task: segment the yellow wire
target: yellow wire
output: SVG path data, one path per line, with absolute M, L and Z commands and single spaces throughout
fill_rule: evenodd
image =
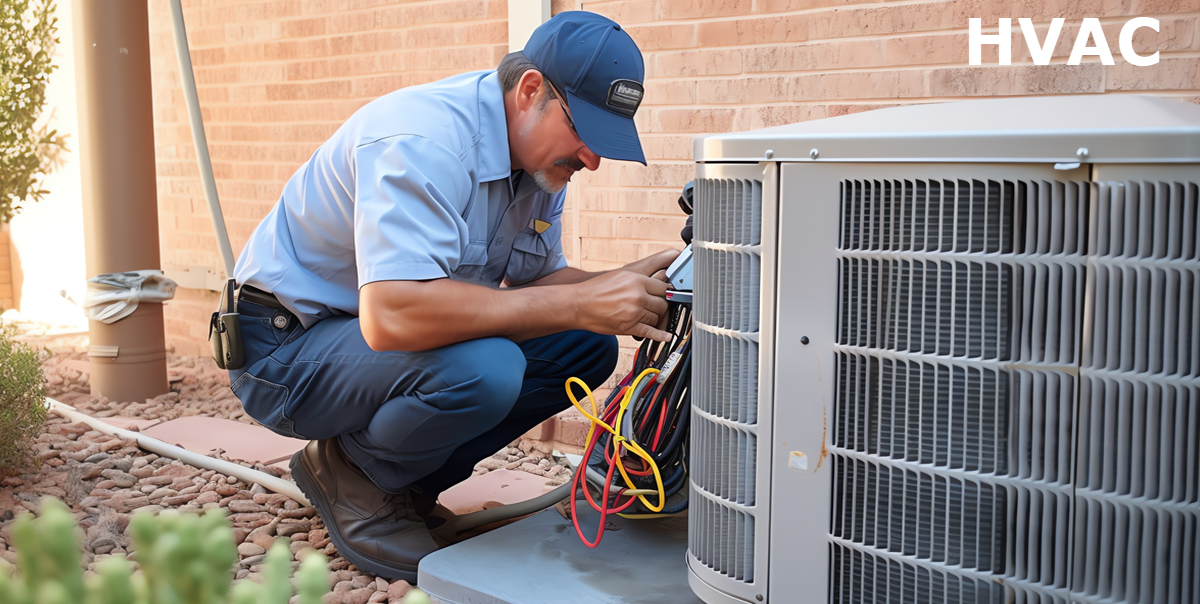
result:
M 612 434 L 614 444 L 623 442 L 631 451 L 649 463 L 656 480 L 656 490 L 650 492 L 658 494 L 658 505 L 654 505 L 640 492 L 644 489 L 637 489 L 624 467 L 622 457 L 614 451 L 614 462 L 630 490 L 636 490 L 638 499 L 649 509 L 654 512 L 660 512 L 665 506 L 665 490 L 659 469 L 653 458 L 636 443 L 620 434 L 623 416 L 637 386 L 646 376 L 660 373 L 658 369 L 647 368 L 630 384 L 621 401 L 615 429 L 597 416 L 597 406 L 590 388 L 580 378 L 570 377 L 566 383 L 566 391 L 572 403 L 591 423 L 585 442 L 591 443 L 596 426 L 600 427 Z M 571 389 L 572 383 L 576 383 L 582 387 L 592 408 L 593 413 L 589 413 L 583 408 Z

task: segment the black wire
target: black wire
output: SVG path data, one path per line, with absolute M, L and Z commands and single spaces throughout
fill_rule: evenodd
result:
M 690 406 L 691 339 L 692 309 L 686 304 L 671 303 L 666 329 L 673 336 L 669 342 L 662 343 L 647 339 L 640 344 L 636 354 L 632 376 L 639 375 L 648 368 L 664 369 L 667 362 L 675 355 L 675 365 L 668 377 L 650 387 L 641 388 L 632 394 L 627 418 L 630 435 L 649 455 L 658 467 L 665 497 L 669 497 L 685 488 L 687 483 Z M 594 469 L 607 472 L 607 457 L 612 437 L 606 434 L 597 442 L 599 467 Z M 630 479 L 637 488 L 657 489 L 654 475 L 631 475 Z M 607 410 L 622 393 L 622 388 L 611 391 L 602 408 Z M 650 513 L 642 507 L 640 502 L 629 509 L 630 513 Z M 656 433 L 658 437 L 658 447 L 652 447 Z M 615 498 L 611 492 L 603 495 Z

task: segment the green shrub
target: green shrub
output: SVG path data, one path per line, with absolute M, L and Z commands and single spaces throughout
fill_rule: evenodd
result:
M 45 379 L 37 352 L 14 340 L 15 326 L 0 324 L 0 476 L 31 460 L 32 441 L 40 432 L 46 418 L 45 397 Z
M 277 540 L 265 559 L 262 584 L 242 580 L 232 590 L 233 566 L 238 559 L 230 525 L 222 510 L 211 510 L 202 515 L 165 511 L 157 516 L 136 513 L 129 527 L 143 573 L 134 574 L 130 563 L 122 557 L 109 557 L 97 565 L 97 575 L 86 581 L 80 567 L 82 534 L 69 510 L 58 500 L 46 497 L 37 521 L 27 513 L 16 520 L 12 532 L 18 556 L 17 573 L 13 576 L 0 567 L 0 603 L 15 604 L 286 604 L 293 593 L 290 581 L 290 553 L 284 540 Z M 323 596 L 329 592 L 329 574 L 324 556 L 315 552 L 304 559 L 295 577 L 300 604 L 321 604 Z
M 38 201 L 48 192 L 40 188 L 45 174 L 61 164 L 61 152 L 65 150 L 65 137 L 43 125 L 36 125 L 45 105 L 45 89 L 49 76 L 55 69 L 52 60 L 57 42 L 53 0 L 2 0 L 0 4 L 0 222 L 8 222 L 25 201 Z

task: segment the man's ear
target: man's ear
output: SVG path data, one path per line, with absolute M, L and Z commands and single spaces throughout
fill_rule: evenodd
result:
M 540 72 L 536 70 L 530 69 L 523 73 L 517 84 L 515 99 L 518 110 L 524 112 L 530 110 L 538 100 L 541 89 L 542 91 L 544 78 Z

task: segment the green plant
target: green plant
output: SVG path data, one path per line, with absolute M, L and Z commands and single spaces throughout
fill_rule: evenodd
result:
M 32 439 L 39 433 L 46 417 L 45 398 L 45 379 L 37 352 L 14 340 L 15 329 L 13 325 L 0 323 L 0 475 L 30 461 Z
M 25 201 L 40 201 L 48 191 L 41 188 L 45 174 L 61 163 L 61 152 L 65 150 L 65 136 L 49 128 L 48 124 L 36 125 L 45 105 L 45 88 L 49 77 L 55 68 L 52 61 L 57 39 L 53 0 L 0 0 L 0 222 L 8 222 Z
M 123 558 L 110 557 L 98 564 L 96 576 L 85 581 L 80 568 L 82 534 L 69 510 L 58 500 L 46 497 L 38 520 L 31 520 L 29 513 L 17 519 L 12 532 L 18 555 L 18 570 L 13 577 L 0 567 L 0 603 L 19 604 L 286 604 L 292 595 L 289 550 L 281 539 L 269 551 L 264 565 L 262 585 L 245 580 L 230 589 L 236 554 L 231 527 L 222 510 L 211 510 L 202 515 L 165 511 L 158 515 L 136 514 L 129 527 L 142 571 L 134 574 L 131 564 Z M 303 560 L 295 576 L 300 604 L 321 604 L 323 596 L 330 591 L 325 557 L 315 551 Z

